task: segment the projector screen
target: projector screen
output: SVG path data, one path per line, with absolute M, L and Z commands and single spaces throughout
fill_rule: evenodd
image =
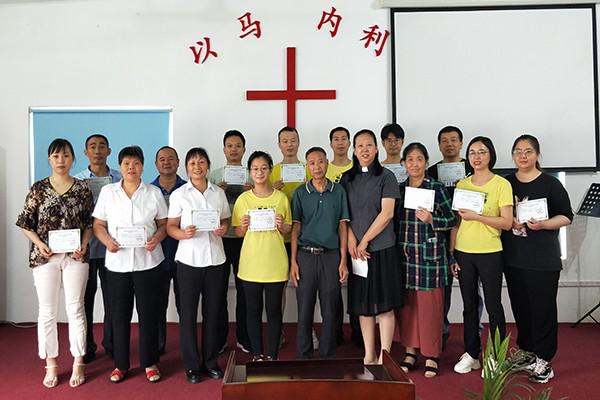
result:
M 588 171 L 599 169 L 596 42 L 595 5 L 519 6 L 391 9 L 392 54 L 393 118 L 406 130 L 406 142 L 421 141 L 430 151 L 431 164 L 441 158 L 437 145 L 437 134 L 442 126 L 457 125 L 464 133 L 463 154 L 470 139 L 477 135 L 489 136 L 494 143 L 498 158 L 496 169 L 514 168 L 510 152 L 514 139 L 523 133 L 531 133 L 540 140 L 543 168 L 547 170 Z

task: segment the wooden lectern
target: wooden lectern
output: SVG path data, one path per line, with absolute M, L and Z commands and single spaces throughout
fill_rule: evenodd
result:
M 380 400 L 415 400 L 415 385 L 392 359 L 388 353 L 384 350 L 383 365 L 363 365 L 363 360 L 358 358 L 344 359 L 283 360 L 275 361 L 250 362 L 243 365 L 235 365 L 235 352 L 231 352 L 223 379 L 222 400 L 300 400 L 319 399 L 332 400 L 336 399 L 353 400 L 375 399 Z

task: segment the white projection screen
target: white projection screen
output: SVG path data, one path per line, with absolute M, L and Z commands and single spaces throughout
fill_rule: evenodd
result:
M 599 169 L 596 40 L 595 6 L 590 4 L 558 6 L 515 6 L 432 8 L 395 8 L 391 10 L 392 44 L 393 117 L 406 131 L 406 142 L 421 141 L 430 151 L 431 163 L 440 159 L 436 140 L 438 131 L 445 125 L 457 125 L 464 133 L 463 153 L 470 139 L 478 135 L 488 136 L 494 141 L 498 158 L 496 169 L 514 168 L 510 151 L 514 139 L 522 133 L 534 134 L 541 142 L 542 168 L 552 171 L 590 171 Z

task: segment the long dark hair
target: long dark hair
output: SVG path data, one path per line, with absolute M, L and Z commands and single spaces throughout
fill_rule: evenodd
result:
M 537 154 L 535 155 L 540 155 L 540 145 L 538 140 L 535 136 L 528 134 L 522 134 L 522 135 L 515 139 L 511 149 L 511 153 L 515 150 L 516 146 L 519 141 L 528 141 Z M 540 165 L 539 160 L 536 160 L 535 168 L 542 172 L 542 169 Z
M 347 172 L 349 181 L 353 181 L 356 176 L 361 173 L 361 167 L 358 159 L 354 153 L 353 153 L 352 157 L 353 165 L 351 169 Z M 363 135 L 369 135 L 372 139 L 377 149 L 377 140 L 376 136 L 373 131 L 366 129 L 362 129 L 355 134 L 353 138 L 353 147 L 356 148 L 356 141 L 358 136 Z M 383 167 L 379 161 L 377 153 L 374 159 L 371 167 L 374 175 L 379 176 L 383 171 Z

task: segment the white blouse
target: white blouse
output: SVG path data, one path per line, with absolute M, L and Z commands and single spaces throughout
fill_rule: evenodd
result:
M 146 239 L 150 239 L 157 230 L 156 220 L 166 219 L 168 212 L 167 205 L 159 188 L 142 182 L 130 199 L 122 187 L 122 181 L 104 186 L 101 190 L 92 216 L 107 223 L 109 236 L 117 238 L 117 227 L 126 227 L 141 226 L 145 227 Z M 115 253 L 106 250 L 105 263 L 108 270 L 115 272 L 131 272 L 151 269 L 159 265 L 164 259 L 162 248 L 159 243 L 151 253 L 142 247 L 138 248 L 121 248 Z
M 181 230 L 192 224 L 192 210 L 217 210 L 220 221 L 231 216 L 230 208 L 224 191 L 216 185 L 209 182 L 204 194 L 196 189 L 190 181 L 171 193 L 168 218 L 180 218 L 180 226 Z M 209 231 L 197 231 L 192 238 L 179 241 L 178 249 L 175 256 L 175 260 L 189 266 L 198 267 L 205 267 L 223 264 L 226 258 L 223 246 L 222 238 Z

